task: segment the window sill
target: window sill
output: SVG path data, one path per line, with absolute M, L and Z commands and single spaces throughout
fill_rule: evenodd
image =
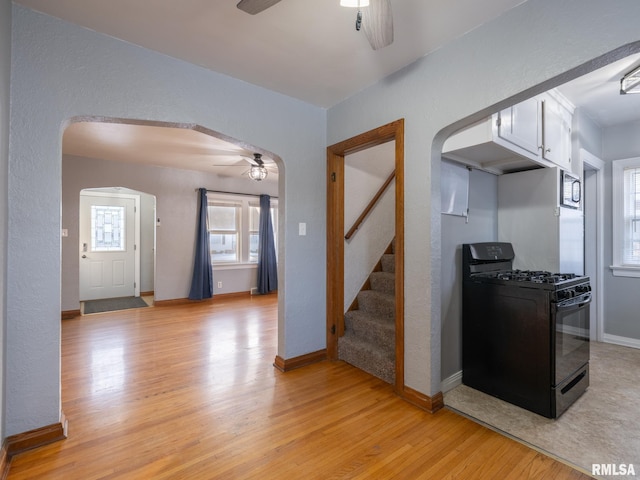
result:
M 212 266 L 214 271 L 216 270 L 220 271 L 221 270 L 225 270 L 248 269 L 253 269 L 257 268 L 257 263 L 230 263 L 226 264 L 213 264 Z
M 614 276 L 640 278 L 640 266 L 633 266 L 611 265 L 610 268 Z

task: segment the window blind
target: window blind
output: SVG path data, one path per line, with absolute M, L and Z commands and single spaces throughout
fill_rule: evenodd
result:
M 640 168 L 625 168 L 624 173 L 624 234 L 623 263 L 631 265 L 640 265 Z

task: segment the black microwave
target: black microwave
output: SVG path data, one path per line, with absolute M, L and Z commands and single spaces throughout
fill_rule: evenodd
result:
M 560 205 L 566 207 L 577 209 L 579 209 L 581 204 L 581 183 L 579 178 L 567 172 L 563 171 L 561 172 Z

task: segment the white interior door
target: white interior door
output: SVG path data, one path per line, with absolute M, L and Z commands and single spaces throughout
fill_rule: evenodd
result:
M 140 295 L 137 286 L 136 223 L 136 198 L 131 195 L 119 195 L 96 192 L 82 192 L 80 196 L 79 244 L 79 265 L 80 301 Z

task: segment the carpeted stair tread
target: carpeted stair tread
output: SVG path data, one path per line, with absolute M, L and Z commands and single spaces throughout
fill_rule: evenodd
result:
M 385 254 L 381 257 L 382 271 L 384 272 L 395 273 L 395 255 L 393 254 Z
M 345 314 L 345 331 L 379 348 L 384 350 L 391 354 L 395 351 L 395 321 L 386 317 L 382 317 L 366 312 L 359 310 L 353 310 Z
M 395 295 L 389 294 L 373 290 L 364 290 L 358 293 L 358 308 L 363 311 L 373 313 L 376 315 L 388 318 L 395 318 Z
M 370 344 L 360 339 L 354 335 L 350 335 L 346 333 L 340 340 L 338 349 L 340 359 L 369 373 L 391 384 L 395 383 L 395 365 L 394 356 L 379 350 L 372 349 Z
M 391 384 L 395 383 L 395 254 L 385 254 L 380 258 L 381 270 L 370 273 L 369 280 L 370 290 L 360 290 L 357 297 L 357 309 L 346 312 L 344 318 L 345 334 L 338 339 L 338 358 L 359 368 Z M 392 252 L 395 248 L 395 238 L 391 245 Z
M 393 295 L 395 292 L 395 274 L 390 272 L 378 271 L 380 272 L 372 272 L 369 277 L 372 291 L 373 290 Z

